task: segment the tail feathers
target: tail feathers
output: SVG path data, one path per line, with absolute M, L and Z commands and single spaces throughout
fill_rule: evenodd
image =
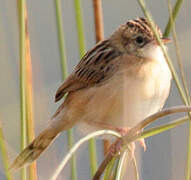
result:
M 41 154 L 53 141 L 58 134 L 58 132 L 57 132 L 52 129 L 47 129 L 42 132 L 41 132 L 39 136 L 33 140 L 31 144 L 30 144 L 19 154 L 10 167 L 10 169 L 14 169 L 15 170 L 20 168 L 28 164 L 28 165 L 38 158 Z

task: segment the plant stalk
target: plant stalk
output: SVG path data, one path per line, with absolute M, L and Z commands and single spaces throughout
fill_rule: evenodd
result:
M 26 146 L 27 138 L 26 119 L 26 43 L 25 30 L 26 32 L 25 23 L 25 7 L 26 5 L 25 0 L 20 0 L 18 1 L 19 7 L 18 5 L 19 15 L 20 28 L 19 26 L 20 33 L 19 31 L 20 39 L 20 107 L 21 125 L 21 147 L 20 145 L 21 152 Z M 25 167 L 21 169 L 21 180 L 26 180 L 26 169 Z
M 66 79 L 67 75 L 67 65 L 66 50 L 64 41 L 64 37 L 63 22 L 62 16 L 61 1 L 59 0 L 55 0 L 56 15 L 57 23 L 58 38 L 59 44 L 60 54 L 60 58 L 62 74 L 62 78 L 63 80 Z M 71 159 L 71 176 L 72 180 L 77 180 L 77 176 L 76 159 L 74 154 Z M 67 133 L 68 137 L 68 150 L 70 150 L 72 148 L 73 144 L 73 132 L 71 128 Z
M 76 23 L 77 27 L 78 39 L 79 50 L 80 58 L 82 58 L 85 53 L 85 41 L 83 21 L 82 10 L 80 2 L 80 0 L 74 0 L 75 13 L 76 17 Z M 91 172 L 92 177 L 96 171 L 97 167 L 97 159 L 96 148 L 96 144 L 94 139 L 91 139 L 89 142 L 89 152 L 90 160 Z
M 32 76 L 32 63 L 31 58 L 30 43 L 28 27 L 28 23 L 27 10 L 25 6 L 25 24 L 26 32 L 25 30 L 26 46 L 26 112 L 27 130 L 27 142 L 28 144 L 32 142 L 32 141 L 35 137 L 34 128 L 34 122 L 33 103 L 33 95 Z M 37 180 L 37 175 L 36 162 L 33 162 L 29 167 L 29 179 L 32 180 Z

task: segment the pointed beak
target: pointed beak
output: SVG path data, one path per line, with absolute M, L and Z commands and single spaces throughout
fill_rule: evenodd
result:
M 171 39 L 163 37 L 162 39 L 161 37 L 162 42 L 165 44 L 172 42 L 171 41 Z

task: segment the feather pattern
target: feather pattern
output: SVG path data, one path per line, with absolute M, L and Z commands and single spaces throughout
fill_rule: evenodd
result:
M 56 102 L 60 100 L 64 95 L 65 93 L 88 87 L 96 86 L 107 80 L 118 70 L 120 62 L 118 57 L 122 55 L 123 53 L 115 49 L 108 40 L 104 40 L 96 45 L 94 48 L 87 52 L 76 67 L 73 72 L 60 87 L 57 91 L 56 93 L 55 100 Z

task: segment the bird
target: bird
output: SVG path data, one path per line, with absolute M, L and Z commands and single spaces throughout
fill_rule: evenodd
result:
M 109 37 L 99 42 L 84 55 L 72 72 L 58 89 L 55 96 L 55 102 L 64 99 L 62 103 L 52 117 L 50 122 L 46 128 L 18 155 L 11 165 L 11 169 L 18 169 L 31 163 L 38 158 L 60 133 L 73 127 L 78 124 L 86 125 L 87 130 L 93 131 L 103 129 L 107 129 L 121 131 L 131 128 L 153 113 L 160 111 L 169 95 L 171 83 L 172 75 L 164 56 L 161 48 L 158 43 L 149 23 L 148 19 L 144 17 L 140 17 L 129 21 L 119 26 L 117 30 Z M 170 40 L 163 36 L 159 28 L 155 23 L 155 27 L 163 43 L 164 49 Z

